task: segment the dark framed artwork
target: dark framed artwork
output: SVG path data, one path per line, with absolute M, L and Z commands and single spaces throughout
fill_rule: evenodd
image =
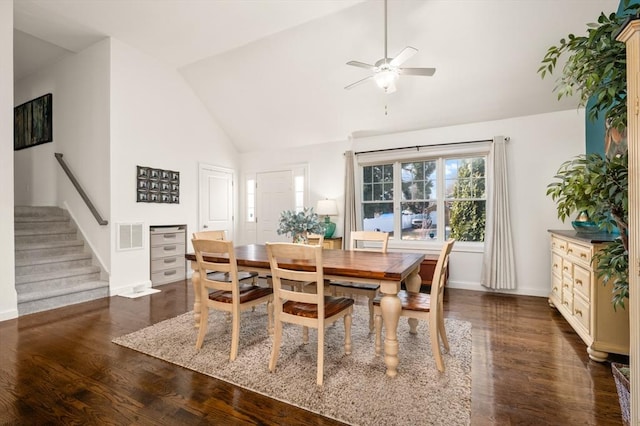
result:
M 52 94 L 49 93 L 22 104 L 14 108 L 14 150 L 20 150 L 53 141 L 52 126 Z
M 169 170 L 165 170 L 142 166 L 137 166 L 137 172 L 136 189 L 137 193 L 136 202 L 161 203 L 179 204 L 179 172 Z

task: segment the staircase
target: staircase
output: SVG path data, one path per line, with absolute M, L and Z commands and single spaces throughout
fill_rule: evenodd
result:
M 101 267 L 93 265 L 93 257 L 81 238 L 74 223 L 65 210 L 57 207 L 23 207 L 15 206 L 15 276 L 18 305 L 18 312 L 20 316 L 109 296 L 109 283 L 101 279 Z

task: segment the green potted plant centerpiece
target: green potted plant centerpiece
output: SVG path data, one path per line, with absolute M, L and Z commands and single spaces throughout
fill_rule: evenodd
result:
M 280 217 L 279 226 L 276 232 L 280 235 L 286 234 L 291 236 L 294 243 L 299 243 L 306 244 L 308 241 L 308 237 L 309 233 L 318 234 L 324 234 L 325 230 L 324 226 L 321 223 L 317 214 L 313 212 L 313 208 L 304 208 L 303 211 L 295 212 L 297 211 L 287 210 L 282 212 Z

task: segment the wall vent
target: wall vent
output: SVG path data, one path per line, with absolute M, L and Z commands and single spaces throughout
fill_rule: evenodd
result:
M 121 251 L 126 250 L 143 249 L 143 223 L 119 223 L 117 228 L 118 232 L 117 239 L 117 250 Z

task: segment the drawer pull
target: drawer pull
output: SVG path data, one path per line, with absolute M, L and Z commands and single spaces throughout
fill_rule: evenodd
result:
M 564 304 L 562 305 L 568 306 L 568 302 L 565 301 L 561 303 Z
M 576 279 L 575 282 L 575 284 L 582 286 L 583 284 L 583 283 L 580 279 Z
M 175 263 L 177 259 L 173 258 L 171 259 L 164 259 L 164 264 L 166 264 Z
M 569 285 L 567 284 L 563 284 L 564 289 L 565 288 L 569 288 Z
M 568 249 L 567 252 L 569 253 L 573 253 L 573 249 Z
M 556 263 L 554 263 L 553 266 L 554 269 L 557 269 L 558 268 L 558 264 Z
M 580 257 L 583 258 L 587 258 L 587 255 L 584 253 L 580 253 Z
M 176 270 L 173 270 L 169 271 L 165 271 L 164 274 L 165 276 L 169 276 L 174 275 L 178 272 Z
M 562 270 L 568 271 L 569 268 L 566 266 L 562 268 L 564 269 Z
M 575 315 L 578 315 L 582 317 L 583 315 L 582 311 L 578 309 L 575 309 L 574 311 Z
M 174 245 L 170 246 L 166 246 L 162 249 L 165 251 L 174 251 L 176 250 L 176 246 Z
M 162 237 L 165 239 L 174 239 L 176 238 L 176 234 L 166 234 Z

